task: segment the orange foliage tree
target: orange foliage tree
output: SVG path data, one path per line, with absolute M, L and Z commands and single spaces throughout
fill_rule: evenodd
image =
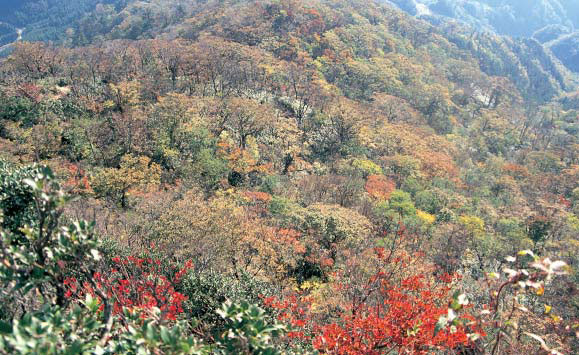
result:
M 382 175 L 370 175 L 367 180 L 365 186 L 366 192 L 375 198 L 383 200 L 388 200 L 391 194 L 396 188 L 396 184 L 391 180 Z

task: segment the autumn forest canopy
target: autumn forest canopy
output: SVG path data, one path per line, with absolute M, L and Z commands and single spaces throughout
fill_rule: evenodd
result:
M 551 23 L 515 5 L 504 5 L 527 20 L 529 34 L 507 33 L 497 1 L 237 0 L 33 0 L 2 2 L 0 12 L 0 354 L 310 354 L 331 355 L 441 354 L 458 355 L 576 354 L 579 350 L 579 271 L 579 77 L 574 65 L 573 5 L 557 7 L 547 0 L 541 10 L 558 9 Z M 569 32 L 557 32 L 557 26 L 568 26 Z

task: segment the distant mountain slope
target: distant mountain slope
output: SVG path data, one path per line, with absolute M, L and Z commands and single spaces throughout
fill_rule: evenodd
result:
M 579 28 L 579 1 L 575 0 L 435 0 L 384 0 L 398 6 L 405 11 L 413 15 L 427 19 L 432 22 L 438 22 L 443 18 L 455 19 L 471 26 L 476 29 L 514 37 L 535 38 L 541 43 L 552 41 L 575 31 Z M 577 71 L 576 57 L 571 48 L 575 43 L 569 43 L 569 39 L 560 43 L 553 52 L 557 58 L 571 70 Z
M 27 28 L 23 35 L 23 40 L 38 41 L 53 41 L 60 40 L 64 37 L 66 29 L 72 26 L 74 22 L 90 11 L 94 10 L 97 4 L 123 4 L 125 0 L 2 0 L 0 3 L 0 23 L 8 24 L 14 28 Z M 0 43 L 5 44 L 16 38 L 14 30 L 6 31 L 0 26 Z M 10 39 L 3 38 L 3 36 L 9 35 Z
M 579 73 L 579 31 L 575 31 L 574 33 L 568 34 L 563 35 L 555 40 L 548 43 L 547 45 L 553 53 L 556 56 L 570 69 L 575 72 Z
M 1 22 L 0 23 L 0 46 L 10 43 L 16 40 L 17 38 L 17 34 L 15 28 L 11 25 L 7 23 Z
M 530 37 L 537 31 L 546 26 L 555 24 L 564 26 L 572 30 L 579 27 L 579 2 L 571 0 L 447 0 L 389 0 L 414 15 L 425 15 L 424 11 L 420 12 L 421 6 L 425 6 L 432 15 L 440 15 L 460 20 L 479 29 L 490 30 L 502 34 L 518 37 Z
M 461 48 L 469 50 L 479 61 L 482 71 L 489 75 L 496 76 L 505 76 L 510 78 L 525 96 L 541 101 L 547 100 L 557 95 L 558 88 L 565 90 L 570 90 L 574 87 L 572 77 L 568 70 L 555 60 L 546 48 L 534 39 L 518 39 L 500 36 L 490 33 L 470 31 L 455 24 L 448 24 L 439 26 L 445 33 L 448 39 Z

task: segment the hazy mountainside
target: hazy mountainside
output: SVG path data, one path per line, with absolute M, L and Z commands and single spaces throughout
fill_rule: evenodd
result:
M 6 44 L 14 42 L 17 38 L 17 34 L 16 29 L 12 25 L 4 23 L 0 23 L 0 46 L 6 45 Z
M 58 34 L 59 43 L 20 42 L 0 65 L 0 254 L 7 257 L 0 265 L 0 354 L 46 354 L 57 345 L 70 353 L 267 354 L 485 354 L 577 353 L 579 230 L 579 92 L 572 78 L 537 40 L 480 32 L 456 22 L 417 19 L 393 6 L 365 0 L 147 0 L 97 4 Z M 540 34 L 549 44 L 565 30 L 553 28 Z M 81 219 L 95 223 L 69 223 Z
M 433 22 L 440 21 L 440 18 L 449 18 L 458 20 L 479 30 L 517 37 L 535 38 L 542 43 L 553 41 L 560 37 L 561 41 L 553 52 L 570 70 L 577 71 L 577 48 L 572 40 L 575 35 L 569 37 L 568 34 L 576 32 L 579 27 L 579 1 L 571 0 L 541 0 L 537 1 L 519 0 L 392 0 L 391 2 L 413 15 L 421 17 Z M 553 49 L 552 44 L 546 44 L 547 48 Z
M 567 34 L 562 35 L 557 38 L 546 43 L 546 45 L 561 61 L 565 65 L 571 70 L 579 74 L 579 31 L 575 31 L 575 32 Z
M 413 15 L 440 15 L 460 20 L 478 29 L 485 30 L 516 37 L 531 37 L 537 31 L 549 25 L 560 25 L 572 31 L 579 27 L 579 6 L 575 0 L 537 0 L 533 1 L 525 0 L 390 0 Z
M 31 41 L 61 41 L 65 36 L 66 30 L 71 27 L 81 17 L 87 13 L 94 10 L 97 4 L 108 4 L 113 3 L 122 4 L 124 1 L 111 0 L 3 0 L 0 4 L 0 46 L 13 42 L 17 37 L 15 30 L 18 28 L 26 29 L 23 33 L 23 39 Z M 7 29 L 3 31 L 2 23 L 6 24 Z

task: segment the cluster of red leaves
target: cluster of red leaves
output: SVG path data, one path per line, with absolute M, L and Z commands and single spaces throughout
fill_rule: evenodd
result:
M 294 229 L 276 228 L 272 229 L 274 236 L 275 234 L 275 239 L 278 244 L 288 245 L 292 247 L 293 251 L 297 254 L 305 254 L 307 250 L 305 244 L 301 240 L 302 234 Z
M 288 337 L 291 338 L 306 340 L 311 340 L 311 336 L 307 334 L 312 325 L 312 320 L 309 313 L 312 306 L 312 302 L 310 298 L 297 294 L 293 294 L 282 300 L 275 297 L 267 297 L 262 299 L 265 306 L 273 310 L 277 311 L 277 320 L 287 322 L 295 330 L 288 332 Z
M 179 314 L 183 312 L 182 304 L 187 298 L 182 294 L 176 291 L 175 287 L 192 267 L 192 262 L 188 262 L 180 269 L 171 270 L 172 276 L 167 278 L 160 261 L 149 258 L 138 258 L 130 256 L 125 258 L 116 257 L 112 259 L 113 266 L 107 273 L 94 273 L 92 282 L 84 282 L 81 286 L 76 278 L 68 278 L 63 281 L 67 291 L 65 296 L 69 298 L 83 298 L 85 294 L 90 294 L 94 297 L 100 297 L 96 289 L 106 296 L 113 306 L 113 314 L 121 315 L 124 308 L 142 312 L 143 316 L 147 316 L 148 312 L 154 308 L 161 309 L 161 319 L 175 320 Z
M 25 97 L 37 103 L 41 101 L 42 97 L 41 88 L 38 86 L 34 84 L 30 83 L 23 83 L 17 88 L 17 92 L 20 96 Z
M 383 269 L 369 279 L 364 289 L 355 298 L 350 305 L 342 305 L 343 310 L 337 317 L 320 320 L 312 315 L 310 306 L 312 301 L 302 295 L 293 295 L 282 301 L 272 298 L 265 298 L 264 303 L 279 313 L 278 318 L 290 324 L 296 330 L 289 334 L 290 338 L 296 338 L 311 343 L 314 348 L 325 354 L 348 355 L 375 355 L 388 353 L 413 354 L 428 354 L 437 349 L 456 349 L 469 346 L 468 331 L 466 324 L 435 330 L 440 317 L 448 314 L 448 304 L 444 301 L 450 298 L 449 294 L 454 277 L 445 273 L 440 279 L 424 274 L 416 274 L 400 278 L 392 278 L 388 269 Z M 467 315 L 463 315 L 464 324 L 472 323 L 475 319 Z M 405 262 L 400 257 L 395 263 Z
M 74 164 L 69 164 L 66 166 L 69 178 L 65 181 L 64 186 L 68 190 L 73 194 L 84 194 L 93 192 L 89 182 L 88 177 L 83 169 L 78 166 Z
M 566 208 L 571 208 L 572 206 L 572 202 L 568 199 L 567 199 L 563 196 L 559 196 L 558 198 L 558 202 L 564 206 Z

